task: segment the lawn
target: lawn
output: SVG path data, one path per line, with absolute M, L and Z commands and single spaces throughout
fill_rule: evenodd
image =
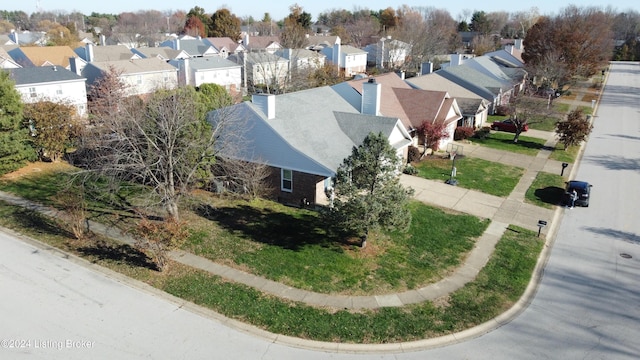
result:
M 525 201 L 534 205 L 547 208 L 552 209 L 558 204 L 560 203 L 564 194 L 565 178 L 559 175 L 542 172 L 539 171 L 534 181 L 525 194 Z
M 473 137 L 468 139 L 473 143 L 478 144 L 496 149 L 518 153 L 531 156 L 535 156 L 544 145 L 547 140 L 543 139 L 525 136 L 526 133 L 521 134 L 517 143 L 513 143 L 514 134 L 510 133 L 495 131 L 497 132 L 492 132 L 484 139 L 475 138 Z
M 194 232 L 184 249 L 218 262 L 230 264 L 250 272 L 294 287 L 318 292 L 355 295 L 374 294 L 412 289 L 440 279 L 453 267 L 457 266 L 489 223 L 472 216 L 461 214 L 453 214 L 416 202 L 411 202 L 412 225 L 407 233 L 372 233 L 367 246 L 364 250 L 349 239 L 333 234 L 317 212 L 286 207 L 270 201 L 256 200 L 249 203 L 242 201 L 228 201 L 213 205 L 215 211 L 199 218 L 189 217 L 189 223 Z
M 60 224 L 36 213 L 0 202 L 0 226 L 11 228 L 48 244 L 83 257 L 90 261 L 151 285 L 181 298 L 209 308 L 221 314 L 278 334 L 320 341 L 329 341 L 341 343 L 386 343 L 411 341 L 440 336 L 463 330 L 487 321 L 511 307 L 523 293 L 528 283 L 543 245 L 543 239 L 537 238 L 535 232 L 511 226 L 499 241 L 491 258 L 475 279 L 447 297 L 436 302 L 425 301 L 419 304 L 397 308 L 350 311 L 339 309 L 317 308 L 273 297 L 246 286 L 226 281 L 219 277 L 175 263 L 171 264 L 168 270 L 161 273 L 152 269 L 146 257 L 137 250 L 108 239 L 100 239 L 99 246 L 74 241 L 68 232 L 60 229 Z
M 569 163 L 574 163 L 577 157 L 580 150 L 580 146 L 571 146 L 565 150 L 563 143 L 557 143 L 553 151 L 550 155 L 549 159 Z
M 513 190 L 524 173 L 525 169 L 471 157 L 458 157 L 456 160 L 456 178 L 460 187 L 476 190 L 493 195 L 504 197 L 508 196 Z M 450 177 L 452 165 L 452 161 L 447 158 L 445 159 L 433 156 L 414 164 L 419 173 L 416 175 L 428 179 L 445 181 Z
M 298 288 L 328 293 L 351 294 L 375 294 L 412 289 L 440 279 L 461 261 L 488 225 L 488 221 L 464 214 L 453 214 L 416 202 L 411 203 L 412 225 L 407 233 L 392 233 L 372 232 L 367 247 L 363 249 L 348 237 L 336 234 L 322 219 L 318 212 L 290 207 L 266 200 L 245 201 L 204 192 L 198 192 L 185 201 L 181 218 L 186 221 L 191 235 L 184 249 L 218 262 Z M 0 183 L 0 188 L 42 203 L 50 202 L 57 190 L 55 184 L 62 186 L 67 183 L 64 175 L 69 169 L 39 172 Z M 135 216 L 108 199 L 93 196 L 91 204 L 91 220 L 108 222 L 124 227 Z M 116 198 L 125 203 L 136 196 L 122 191 Z

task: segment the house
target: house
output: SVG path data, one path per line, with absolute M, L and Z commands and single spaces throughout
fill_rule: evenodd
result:
M 28 103 L 32 103 L 46 100 L 54 102 L 59 102 L 75 106 L 78 116 L 86 116 L 87 112 L 87 106 L 86 79 L 68 70 L 58 66 L 41 66 L 37 67 L 20 68 L 8 69 L 10 76 L 15 82 L 15 88 L 21 95 L 23 102 Z
M 84 46 L 74 49 L 75 55 L 87 63 L 91 62 L 114 61 L 124 60 L 141 59 L 141 57 L 137 54 L 132 53 L 130 49 L 123 45 L 113 45 L 97 46 L 91 43 L 88 43 Z
M 289 60 L 267 52 L 247 52 L 240 55 L 241 59 L 244 63 L 244 67 L 246 79 L 249 85 L 253 86 L 260 85 L 266 85 L 270 87 L 278 87 L 283 86 L 289 77 Z
M 30 46 L 28 47 L 17 47 L 8 51 L 8 53 L 16 63 L 23 67 L 52 66 L 55 65 L 70 70 L 70 65 L 69 58 L 77 55 L 70 46 Z
M 192 57 L 188 53 L 183 50 L 179 50 L 173 49 L 169 47 L 163 46 L 158 47 L 150 47 L 132 48 L 131 52 L 138 55 L 141 58 L 151 58 L 155 57 L 167 62 L 174 60 L 179 60 L 188 58 Z
M 213 83 L 222 86 L 233 95 L 242 92 L 242 66 L 231 61 L 220 57 L 204 57 L 200 58 L 189 58 L 169 61 L 169 63 L 178 69 L 178 84 L 185 85 L 199 86 L 206 83 Z
M 203 41 L 214 47 L 218 52 L 221 57 L 226 59 L 229 55 L 233 54 L 237 54 L 248 50 L 244 45 L 240 43 L 235 41 L 228 37 L 210 37 L 208 38 L 204 38 Z
M 508 104 L 514 91 L 514 85 L 511 80 L 497 78 L 494 76 L 486 74 L 486 72 L 477 70 L 474 67 L 462 65 L 450 66 L 435 72 L 439 75 L 463 87 L 480 96 L 489 102 L 489 114 L 493 114 L 498 106 L 502 106 Z
M 282 48 L 279 37 L 277 36 L 250 36 L 249 34 L 245 34 L 242 41 L 242 45 L 250 52 L 265 52 L 273 54 L 277 50 Z
M 127 95 L 142 95 L 151 93 L 160 88 L 175 88 L 178 84 L 178 79 L 177 75 L 178 69 L 164 61 L 157 58 L 150 58 L 148 59 L 138 59 L 109 61 L 93 62 L 87 63 L 82 71 L 82 75 L 87 79 L 87 85 L 90 86 L 112 69 L 120 74 L 120 79 L 126 87 Z
M 486 124 L 491 103 L 481 96 L 450 80 L 435 73 L 431 72 L 432 65 L 426 62 L 422 67 L 425 74 L 407 79 L 406 82 L 413 87 L 417 89 L 440 91 L 445 91 L 455 98 L 460 109 L 462 117 L 458 122 L 458 126 L 462 126 L 480 128 Z
M 273 188 L 271 196 L 283 203 L 298 205 L 302 202 L 314 205 L 326 205 L 330 203 L 332 184 L 332 179 L 343 160 L 350 155 L 354 146 L 359 146 L 369 133 L 383 133 L 397 152 L 398 156 L 402 156 L 411 142 L 410 136 L 398 118 L 372 115 L 361 112 L 362 106 L 355 107 L 332 87 L 327 86 L 280 95 L 262 94 L 253 95 L 252 101 L 247 101 L 228 108 L 223 111 L 209 113 L 209 121 L 214 122 L 218 121 L 217 116 L 232 116 L 240 121 L 235 125 L 243 131 L 243 146 L 225 155 L 249 162 L 266 164 L 270 170 L 267 188 Z M 367 103 L 364 108 L 375 107 L 375 103 Z M 230 133 L 237 133 L 233 126 L 228 126 Z
M 21 67 L 18 63 L 14 61 L 7 51 L 2 47 L 0 47 L 0 69 L 4 69 L 19 68 Z
M 9 35 L 10 40 L 14 43 L 18 45 L 28 45 L 45 46 L 47 41 L 46 37 L 44 32 L 36 32 L 24 31 L 20 32 L 12 30 Z
M 472 59 L 464 63 L 464 65 L 472 68 L 498 81 L 503 81 L 511 84 L 513 88 L 513 94 L 516 95 L 523 89 L 528 76 L 527 72 L 524 68 L 515 66 L 517 65 L 509 66 L 504 65 L 497 61 L 497 57 L 481 56 Z
M 348 45 L 343 46 L 339 44 L 336 44 L 332 47 L 327 47 L 322 49 L 321 52 L 326 56 L 328 61 L 339 67 L 339 69 L 343 72 L 345 77 L 349 77 L 366 72 L 367 58 L 367 52 Z
M 370 66 L 374 66 L 380 69 L 395 69 L 399 68 L 404 64 L 406 59 L 410 56 L 412 48 L 410 44 L 394 39 L 393 40 L 390 36 L 381 38 L 375 43 L 367 45 L 364 49 L 367 53 L 367 61 Z
M 17 46 L 17 44 L 11 39 L 9 35 L 5 34 L 0 34 L 0 46 L 9 46 L 7 45 Z
M 352 104 L 365 103 L 368 97 L 378 98 L 379 107 L 372 112 L 375 114 L 399 118 L 412 137 L 413 145 L 423 145 L 424 139 L 417 131 L 425 122 L 434 123 L 442 123 L 446 125 L 449 136 L 441 140 L 439 147 L 444 148 L 453 138 L 458 122 L 462 118 L 462 114 L 455 99 L 445 91 L 437 91 L 421 90 L 413 88 L 395 73 L 389 73 L 379 76 L 348 81 L 334 86 L 339 93 L 346 94 L 345 99 L 351 99 Z M 349 94 L 349 90 L 355 90 L 362 99 L 354 98 Z M 345 89 L 346 84 L 349 88 Z
M 175 50 L 180 50 L 186 52 L 190 57 L 194 58 L 199 57 L 220 56 L 220 53 L 213 46 L 206 42 L 201 39 L 195 38 L 182 37 L 165 41 L 159 44 L 162 47 L 168 47 Z
M 290 71 L 316 70 L 322 68 L 325 64 L 325 56 L 315 51 L 304 49 L 293 49 L 288 48 L 277 50 L 274 54 L 288 60 L 290 65 Z

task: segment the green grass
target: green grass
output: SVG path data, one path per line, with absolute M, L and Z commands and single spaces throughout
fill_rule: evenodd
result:
M 565 178 L 559 175 L 542 172 L 539 171 L 534 181 L 525 194 L 525 201 L 534 205 L 552 209 L 561 202 L 564 192 Z
M 569 163 L 574 163 L 577 157 L 580 150 L 580 146 L 571 146 L 565 150 L 563 144 L 557 143 L 555 147 L 553 152 L 550 154 L 549 159 Z
M 517 143 L 513 143 L 514 135 L 515 134 L 503 132 L 492 132 L 486 139 L 470 138 L 469 140 L 473 143 L 500 150 L 508 151 L 525 155 L 534 156 L 544 147 L 545 139 L 530 137 L 521 134 Z
M 460 157 L 456 159 L 456 178 L 460 187 L 476 190 L 489 194 L 504 197 L 508 196 L 514 189 L 525 170 L 521 168 L 471 157 Z M 430 157 L 426 159 L 414 164 L 418 171 L 418 176 L 428 179 L 444 181 L 450 178 L 452 160 L 435 157 Z
M 373 233 L 365 250 L 346 239 L 332 235 L 316 212 L 291 208 L 267 201 L 255 201 L 248 203 L 238 202 L 216 207 L 214 213 L 198 223 L 198 228 L 185 246 L 186 250 L 219 262 L 230 262 L 253 273 L 294 287 L 326 293 L 360 294 L 411 289 L 442 277 L 449 269 L 459 264 L 464 254 L 472 248 L 474 241 L 486 228 L 488 221 L 482 221 L 472 216 L 461 214 L 450 214 L 418 202 L 411 202 L 412 223 L 408 233 Z
M 284 300 L 264 294 L 255 289 L 226 281 L 219 277 L 175 263 L 165 272 L 159 273 L 148 266 L 146 257 L 135 249 L 103 238 L 99 243 L 79 243 L 71 239 L 66 231 L 58 229 L 59 224 L 38 214 L 0 202 L 0 225 L 14 229 L 53 246 L 72 252 L 91 261 L 151 285 L 181 298 L 209 308 L 226 316 L 245 322 L 274 333 L 314 340 L 347 343 L 385 343 L 410 341 L 445 335 L 471 327 L 489 320 L 509 308 L 523 293 L 529 281 L 543 244 L 542 239 L 536 237 L 536 233 L 519 228 L 511 227 L 497 244 L 493 255 L 474 281 L 436 303 L 428 301 L 419 304 L 397 308 L 351 311 L 335 309 L 315 308 L 304 304 Z

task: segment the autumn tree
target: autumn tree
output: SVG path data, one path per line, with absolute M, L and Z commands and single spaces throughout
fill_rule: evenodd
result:
M 206 30 L 205 26 L 201 20 L 198 17 L 192 16 L 188 17 L 184 26 L 183 32 L 188 35 L 196 37 L 206 37 Z
M 71 32 L 69 28 L 68 28 L 59 24 L 51 29 L 47 32 L 48 45 L 64 46 L 74 46 L 78 43 L 79 39 L 76 32 Z
M 36 154 L 33 148 L 29 144 L 29 133 L 28 128 L 22 126 L 23 114 L 23 104 L 21 100 L 20 95 L 15 88 L 15 84 L 6 71 L 0 71 L 0 174 L 5 174 L 21 167 L 28 161 L 36 160 Z
M 579 145 L 581 142 L 585 141 L 588 136 L 591 132 L 593 127 L 592 125 L 585 115 L 582 109 L 575 109 L 568 114 L 566 121 L 560 121 L 556 123 L 556 133 L 560 142 L 564 144 L 564 148 L 565 150 L 571 146 Z
M 74 106 L 62 103 L 44 100 L 33 103 L 26 104 L 24 110 L 24 125 L 30 128 L 32 142 L 42 160 L 50 160 L 54 162 L 59 161 L 71 145 L 78 134 L 79 128 L 79 124 Z
M 303 11 L 302 7 L 294 3 L 290 8 L 291 13 L 284 19 L 284 26 L 280 35 L 280 39 L 281 45 L 285 48 L 297 49 L 306 48 L 308 41 L 306 37 L 311 25 L 311 15 Z
M 223 8 L 218 10 L 212 15 L 209 30 L 209 36 L 214 37 L 228 37 L 235 41 L 240 40 L 241 20 L 233 14 L 227 8 Z
M 446 138 L 450 135 L 446 125 L 444 122 L 439 122 L 425 121 L 418 127 L 417 132 L 422 138 L 425 154 L 427 149 L 431 149 L 434 151 L 438 151 L 441 140 Z
M 381 30 L 384 32 L 391 30 L 397 26 L 398 22 L 398 17 L 395 10 L 390 7 L 379 11 L 378 18 L 382 28 Z
M 566 67 L 566 76 L 558 81 L 560 86 L 569 81 L 570 77 L 579 76 L 589 77 L 602 70 L 606 65 L 613 51 L 613 47 L 611 27 L 612 17 L 608 14 L 596 8 L 579 8 L 575 6 L 569 6 L 554 17 L 541 18 L 527 33 L 524 43 L 525 47 L 522 57 L 533 76 L 541 77 L 535 71 L 540 69 L 540 64 L 548 61 L 549 57 L 559 59 L 558 64 Z
M 107 71 L 90 86 L 87 94 L 88 100 L 89 120 L 94 124 L 98 123 L 102 120 L 111 116 L 116 116 L 120 107 L 120 103 L 127 95 L 128 87 L 120 78 L 121 72 L 116 69 L 111 65 Z
M 376 134 L 370 133 L 359 146 L 353 148 L 351 155 L 344 160 L 338 169 L 335 178 L 334 199 L 332 207 L 326 212 L 327 222 L 342 230 L 361 237 L 363 247 L 370 232 L 378 229 L 397 230 L 407 230 L 411 220 L 411 214 L 408 208 L 409 201 L 413 193 L 412 189 L 405 189 L 399 182 L 401 159 L 397 156 L 396 151 L 382 133 Z

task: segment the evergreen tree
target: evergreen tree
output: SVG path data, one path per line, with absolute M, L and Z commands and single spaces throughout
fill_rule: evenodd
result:
M 229 11 L 228 9 L 223 8 L 216 11 L 211 17 L 211 21 L 209 31 L 209 36 L 214 37 L 228 37 L 235 41 L 241 40 L 241 20 Z
M 23 104 L 21 100 L 20 95 L 15 88 L 14 82 L 10 79 L 8 71 L 0 71 L 0 175 L 13 171 L 23 166 L 28 161 L 32 161 L 36 159 L 36 155 L 35 151 L 29 144 L 29 133 L 28 128 L 22 126 Z
M 400 184 L 399 179 L 401 161 L 396 152 L 382 133 L 376 134 L 370 133 L 359 147 L 354 147 L 350 156 L 344 160 L 338 169 L 335 180 L 335 198 L 331 210 L 327 213 L 329 221 L 338 228 L 361 237 L 364 244 L 370 231 L 378 229 L 396 229 L 407 230 L 411 220 L 411 215 L 408 209 L 408 202 L 414 190 L 407 190 Z

